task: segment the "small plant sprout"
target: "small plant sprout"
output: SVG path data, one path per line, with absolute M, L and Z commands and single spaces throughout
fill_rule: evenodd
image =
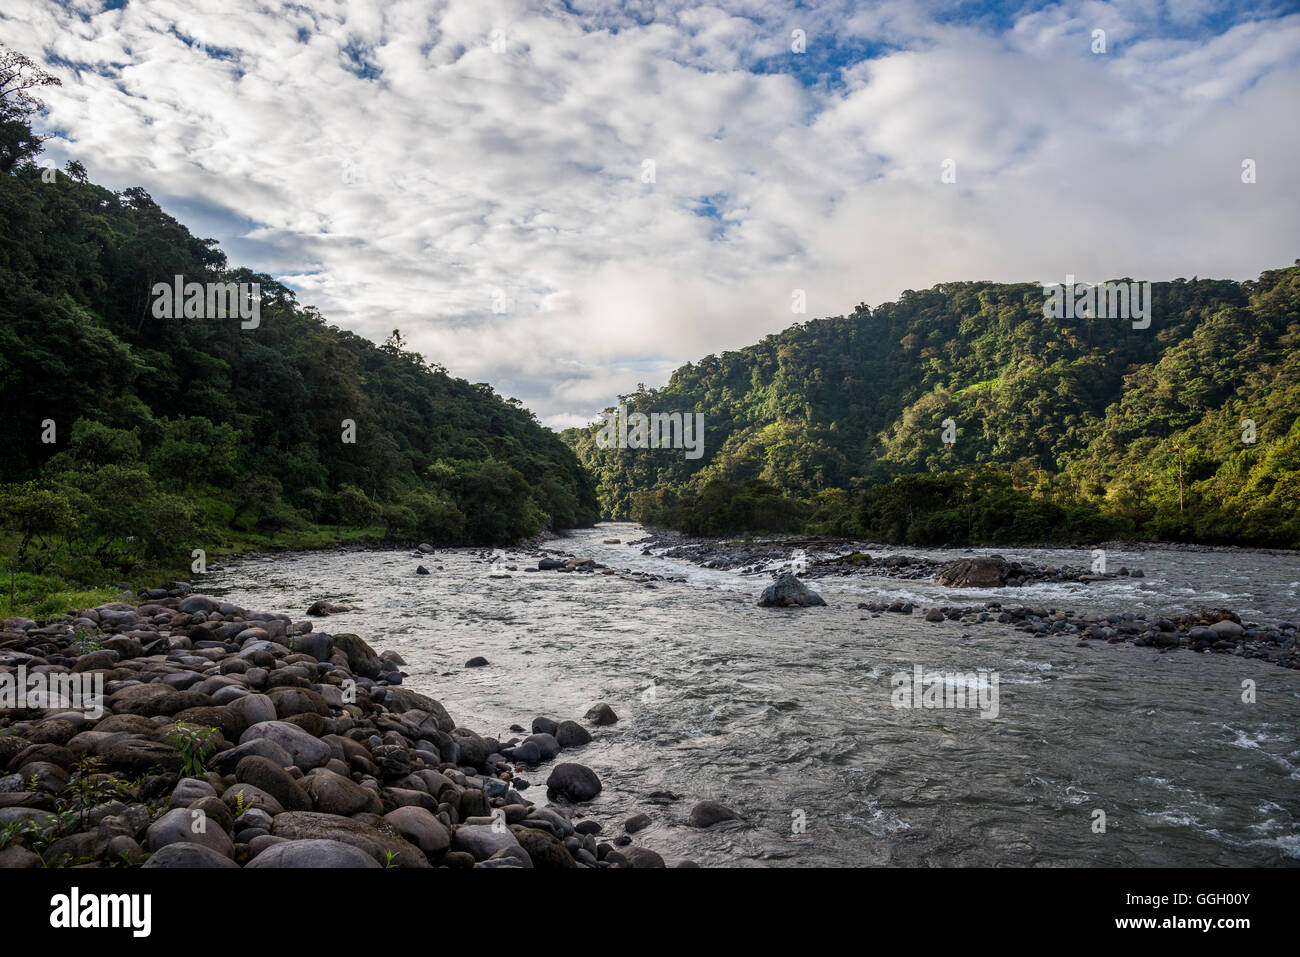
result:
M 182 759 L 182 777 L 200 777 L 204 772 L 204 761 L 214 747 L 213 737 L 217 732 L 216 728 L 198 726 L 179 721 L 170 731 L 173 746 Z

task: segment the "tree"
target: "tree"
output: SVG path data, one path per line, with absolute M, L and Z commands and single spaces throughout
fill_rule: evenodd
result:
M 30 120 L 44 110 L 44 104 L 29 91 L 62 84 L 59 79 L 39 67 L 28 56 L 0 45 L 0 173 L 10 173 L 19 162 L 39 153 L 44 137 L 32 133 Z
M 1187 450 L 1181 443 L 1176 443 L 1171 447 L 1177 456 L 1178 476 L 1179 508 L 1180 517 L 1184 511 L 1184 485 L 1183 481 L 1184 473 L 1184 455 Z
M 49 550 L 49 543 L 44 540 L 46 536 L 62 535 L 66 539 L 72 536 L 77 524 L 78 510 L 68 489 L 44 486 L 35 482 L 29 482 L 19 485 L 0 486 L 0 527 L 17 533 L 17 542 L 10 564 L 10 600 L 12 604 L 17 572 L 22 571 L 31 553 L 33 540 L 41 545 L 43 553 Z M 38 573 L 50 559 L 43 555 L 35 569 Z
M 362 527 L 368 525 L 374 515 L 375 506 L 362 490 L 354 485 L 346 484 L 339 489 L 336 498 L 339 514 L 340 523 L 344 525 Z

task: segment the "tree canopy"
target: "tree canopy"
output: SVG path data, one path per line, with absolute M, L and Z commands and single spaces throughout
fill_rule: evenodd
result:
M 947 283 L 848 315 L 803 322 L 741 350 L 706 357 L 675 370 L 666 387 L 625 396 L 630 411 L 704 412 L 705 456 L 598 447 L 596 426 L 564 433 L 597 480 L 602 513 L 696 531 L 820 530 L 863 535 L 887 541 L 1042 541 L 1124 534 L 1156 538 L 1300 546 L 1300 459 L 1300 270 L 1299 266 L 1267 271 L 1253 282 L 1195 279 L 1156 283 L 1150 328 L 1111 318 L 1047 319 L 1043 291 L 1037 284 Z M 1183 448 L 1183 506 L 1179 508 L 1178 448 Z M 949 419 L 955 441 L 943 441 Z

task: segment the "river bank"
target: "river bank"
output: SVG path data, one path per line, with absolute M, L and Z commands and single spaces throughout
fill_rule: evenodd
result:
M 1235 553 L 1114 550 L 1109 559 L 1147 574 L 1082 584 L 1039 582 L 1016 589 L 948 587 L 931 581 L 852 575 L 808 581 L 828 602 L 819 608 L 760 608 L 756 600 L 770 579 L 642 553 L 643 527 L 628 523 L 578 530 L 537 550 L 415 549 L 307 552 L 225 563 L 195 587 L 245 608 L 283 608 L 297 615 L 322 599 L 354 610 L 316 621 L 317 630 L 378 636 L 407 662 L 402 686 L 447 703 L 460 723 L 505 741 L 525 704 L 550 715 L 581 717 L 594 702 L 607 701 L 619 716 L 579 758 L 603 784 L 586 813 L 615 826 L 644 813 L 652 822 L 633 837 L 671 862 L 690 859 L 704 866 L 1284 866 L 1300 860 L 1300 825 L 1292 798 L 1300 780 L 1300 689 L 1296 671 L 1247 657 L 1091 641 L 1072 634 L 1028 635 L 991 611 L 987 621 L 928 623 L 919 608 L 971 608 L 993 601 L 1078 615 L 1119 608 L 1153 621 L 1203 606 L 1233 609 L 1245 622 L 1288 620 L 1299 588 L 1288 559 Z M 971 711 L 896 707 L 893 680 L 917 667 L 962 673 L 994 671 L 1000 678 L 1000 711 L 995 721 Z M 734 808 L 750 824 L 698 829 L 688 823 L 690 803 L 703 799 Z M 1078 552 L 1006 552 L 1006 557 L 1038 564 L 1078 565 Z M 589 559 L 607 569 L 531 571 L 544 558 Z M 912 603 L 913 614 L 867 611 L 859 603 Z M 1097 808 L 1112 821 L 1109 836 L 1092 830 Z M 967 558 L 964 550 L 923 550 L 921 557 Z M 545 789 L 533 787 L 524 796 L 546 807 Z M 1257 702 L 1243 704 L 1247 682 Z
M 1080 646 L 1127 643 L 1169 651 L 1178 649 L 1267 660 L 1284 668 L 1300 669 L 1300 635 L 1294 619 L 1269 623 L 1247 620 L 1228 608 L 1196 607 L 1181 613 L 1151 615 L 1115 607 L 1086 612 L 1008 601 L 1016 593 L 1031 585 L 1073 583 L 1082 585 L 1145 577 L 1144 569 L 1122 565 L 1107 572 L 1105 555 L 1124 543 L 1104 543 L 1082 554 L 1091 558 L 1092 566 L 1037 563 L 964 549 L 941 558 L 908 554 L 876 544 L 837 539 L 783 538 L 753 542 L 706 539 L 685 540 L 659 532 L 628 542 L 644 555 L 656 555 L 749 576 L 769 577 L 789 574 L 806 581 L 840 578 L 892 579 L 935 582 L 943 586 L 978 589 L 1008 596 L 971 605 L 925 604 L 905 600 L 861 602 L 858 607 L 871 613 L 918 614 L 927 622 L 977 626 L 992 621 L 1011 625 L 1028 637 L 1077 638 Z M 1159 546 L 1174 552 L 1205 552 L 1211 549 L 1174 543 Z M 1295 554 L 1272 550 L 1241 550 L 1247 553 L 1274 556 Z
M 664 867 L 664 857 L 633 840 L 643 820 L 599 820 L 584 809 L 602 790 L 596 772 L 575 760 L 596 747 L 618 717 L 606 703 L 595 703 L 579 721 L 537 717 L 505 741 L 476 733 L 453 719 L 439 701 L 403 686 L 405 661 L 395 652 L 378 653 L 357 634 L 317 632 L 310 620 L 248 609 L 174 585 L 141 594 L 139 605 L 117 602 L 77 611 L 43 626 L 31 620 L 7 619 L 0 635 L 0 769 L 0 868 L 53 866 L 236 867 L 529 867 L 552 868 Z M 693 826 L 707 827 L 735 817 L 726 807 L 698 801 L 686 816 Z M 544 806 L 528 799 L 529 791 L 545 790 Z

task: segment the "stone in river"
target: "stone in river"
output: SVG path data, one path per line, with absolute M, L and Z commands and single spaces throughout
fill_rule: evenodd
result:
M 587 722 L 597 726 L 603 726 L 615 723 L 619 720 L 613 709 L 606 703 L 602 702 L 595 705 L 585 713 L 584 718 Z
M 520 744 L 511 750 L 510 758 L 517 762 L 529 764 L 538 764 L 542 759 L 541 752 L 536 743 L 531 741 L 525 741 Z
M 373 679 L 378 679 L 382 672 L 382 663 L 379 656 L 371 646 L 356 634 L 342 633 L 333 636 L 335 650 L 343 653 L 348 660 L 349 668 L 354 674 Z
M 531 734 L 523 743 L 534 743 L 539 750 L 543 760 L 548 760 L 557 757 L 562 747 L 554 735 L 543 733 Z
M 561 763 L 553 769 L 547 781 L 548 794 L 553 793 L 559 794 L 575 802 L 590 801 L 601 792 L 601 784 L 595 773 L 587 767 L 573 763 Z
M 1010 569 L 1008 563 L 998 555 L 984 558 L 961 559 L 944 565 L 936 574 L 936 581 L 940 584 L 953 587 L 1000 587 L 1010 575 Z
M 659 854 L 646 848 L 638 847 L 629 847 L 621 852 L 623 859 L 622 867 L 643 869 L 654 868 L 665 868 L 666 864 Z
M 318 600 L 307 609 L 306 614 L 310 616 L 327 616 L 346 612 L 356 610 L 353 606 L 332 603 L 326 600 Z
M 689 813 L 688 822 L 691 826 L 699 828 L 707 828 L 726 821 L 743 820 L 736 811 L 717 802 L 711 801 L 703 801 L 696 804 Z
M 545 733 L 554 735 L 558 727 L 558 723 L 551 719 L 539 716 L 534 718 L 531 725 L 531 729 L 533 733 Z
M 312 655 L 318 662 L 327 662 L 333 651 L 333 640 L 330 635 L 318 633 L 307 633 L 294 636 L 292 647 L 295 652 Z
M 480 861 L 485 860 L 504 850 L 525 853 L 514 833 L 508 830 L 498 830 L 494 825 L 462 825 L 456 829 L 452 839 L 454 850 L 472 855 L 474 859 Z
M 484 739 L 468 728 L 455 728 L 451 733 L 452 740 L 459 746 L 461 763 L 470 765 L 474 767 L 482 767 L 490 752 Z
M 572 855 L 562 842 L 548 832 L 531 828 L 521 828 L 515 836 L 537 869 L 569 869 L 577 867 Z
M 826 602 L 819 594 L 811 589 L 791 573 L 783 573 L 773 584 L 765 588 L 757 602 L 760 607 L 798 607 L 825 606 Z
M 465 663 L 465 668 L 474 668 L 487 666 L 489 662 L 484 656 L 474 656 Z
M 570 720 L 560 722 L 553 734 L 560 747 L 567 748 L 582 746 L 590 742 L 592 738 L 591 734 L 577 722 Z

